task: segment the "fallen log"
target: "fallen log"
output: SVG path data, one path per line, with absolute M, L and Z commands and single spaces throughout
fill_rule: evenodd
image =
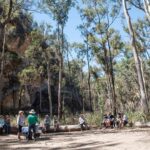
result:
M 77 131 L 81 131 L 81 129 L 80 125 L 63 125 L 59 126 L 59 127 L 55 129 L 54 126 L 51 126 L 49 131 L 46 132 L 64 132 Z M 86 129 L 88 130 L 91 128 L 89 127 Z M 85 129 L 84 128 L 84 130 L 85 130 Z
M 55 129 L 54 126 L 51 126 L 49 130 L 48 129 L 47 133 L 54 132 L 66 132 L 77 131 L 81 131 L 81 129 L 80 125 L 60 125 L 59 127 Z M 13 127 L 15 126 L 11 127 L 11 133 L 13 134 L 17 134 L 18 130 L 17 127 Z M 44 131 L 43 127 L 39 127 L 42 129 L 43 133 Z M 89 126 L 87 130 L 91 129 L 90 128 Z
M 135 122 L 134 124 L 134 128 L 135 127 L 143 128 L 150 127 L 150 122 Z

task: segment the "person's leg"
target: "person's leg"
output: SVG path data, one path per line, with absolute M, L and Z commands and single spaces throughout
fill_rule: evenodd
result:
M 31 131 L 32 129 L 32 125 L 28 125 L 30 126 L 27 128 L 29 128 L 28 133 L 28 139 L 31 140 L 32 138 L 32 131 Z
M 80 124 L 81 130 L 85 129 L 84 128 L 83 124 Z
M 22 126 L 19 125 L 18 128 L 18 138 L 20 141 L 21 137 L 20 138 L 21 135 L 22 130 L 21 132 L 22 129 Z
M 83 124 L 86 130 L 88 129 L 87 123 L 84 122 Z
M 50 127 L 49 124 L 46 124 L 45 127 L 46 132 L 49 131 Z
M 10 124 L 6 127 L 8 127 L 8 131 L 7 129 L 9 135 L 11 131 L 11 127 Z
M 125 120 L 123 122 L 124 127 L 125 126 L 126 126 L 128 122 Z
M 3 128 L 1 126 L 0 128 L 0 134 L 4 133 L 3 132 Z
M 35 140 L 36 138 L 36 125 L 34 123 L 32 127 L 33 129 L 33 134 Z
M 4 126 L 5 134 L 8 134 L 8 128 L 6 123 Z

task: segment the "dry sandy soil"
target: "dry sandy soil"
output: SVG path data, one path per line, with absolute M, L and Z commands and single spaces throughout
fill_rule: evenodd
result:
M 150 150 L 150 129 L 146 128 L 148 129 L 129 129 L 119 130 L 111 129 L 95 130 L 85 131 L 81 132 L 81 131 L 76 132 L 56 133 L 44 134 L 36 141 L 31 141 L 27 142 L 26 140 L 18 141 L 16 135 L 2 136 L 0 136 L 0 150 L 30 150 Z

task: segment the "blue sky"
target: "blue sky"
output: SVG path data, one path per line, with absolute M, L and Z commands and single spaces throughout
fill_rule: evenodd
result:
M 75 8 L 72 8 L 69 13 L 68 23 L 67 21 L 65 28 L 65 30 L 64 31 L 69 42 L 81 42 L 82 40 L 80 32 L 77 28 L 77 26 L 81 24 L 81 21 L 80 16 L 78 12 Z M 41 13 L 38 13 L 34 12 L 33 15 L 34 18 L 39 24 L 43 22 L 47 22 L 53 25 L 54 26 L 56 25 L 54 21 L 51 18 L 51 17 L 43 13 L 39 14 Z
M 80 31 L 76 28 L 81 24 L 83 24 L 82 23 L 79 12 L 74 8 L 72 8 L 69 13 L 68 23 L 67 21 L 65 28 L 65 30 L 64 31 L 67 39 L 70 43 L 77 42 L 83 42 L 83 37 L 82 39 Z M 44 13 L 42 14 L 34 12 L 33 15 L 34 19 L 40 24 L 41 23 L 46 22 L 52 25 L 54 28 L 55 29 L 56 24 L 52 19 L 52 17 L 45 14 Z M 122 21 L 121 17 L 114 22 L 113 27 L 117 30 L 119 30 L 122 37 L 122 40 L 127 41 L 129 41 L 129 35 L 126 34 L 123 30 L 122 26 L 127 24 L 125 19 Z M 132 12 L 130 12 L 131 17 L 133 22 L 139 18 L 143 18 L 144 14 L 140 12 L 142 11 L 136 9 L 132 9 Z M 95 64 L 94 62 L 93 65 Z
M 81 23 L 82 25 L 82 21 L 81 21 L 79 12 L 74 8 L 72 8 L 69 13 L 69 16 L 67 24 L 66 22 L 65 31 L 66 37 L 68 40 L 68 41 L 72 43 L 73 42 L 82 42 L 83 40 L 81 36 L 81 34 L 79 30 L 77 28 Z M 47 22 L 53 25 L 54 26 L 56 25 L 54 21 L 53 21 L 51 17 L 43 13 L 38 13 L 34 12 L 33 15 L 34 18 L 39 24 L 43 22 Z M 129 36 L 123 31 L 122 26 L 124 23 L 126 26 L 126 20 L 122 21 L 121 22 L 121 18 L 118 19 L 118 20 L 114 22 L 113 27 L 120 31 L 120 33 L 122 36 L 123 40 L 128 40 Z M 133 23 L 136 19 L 140 18 L 143 18 L 144 15 L 143 14 L 141 11 L 136 9 L 132 9 L 132 13 L 131 11 L 130 13 Z

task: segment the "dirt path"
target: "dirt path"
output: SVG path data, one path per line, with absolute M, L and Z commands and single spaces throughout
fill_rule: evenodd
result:
M 16 135 L 2 136 L 0 136 L 0 150 L 10 150 L 8 149 L 15 150 L 13 149 L 18 150 L 18 149 L 23 150 L 149 150 L 150 148 L 150 129 L 136 129 L 116 130 L 107 129 L 105 130 L 95 130 L 80 132 L 57 133 L 53 134 L 47 134 L 43 135 L 36 141 L 32 141 L 28 142 L 24 140 L 23 140 L 19 142 Z

